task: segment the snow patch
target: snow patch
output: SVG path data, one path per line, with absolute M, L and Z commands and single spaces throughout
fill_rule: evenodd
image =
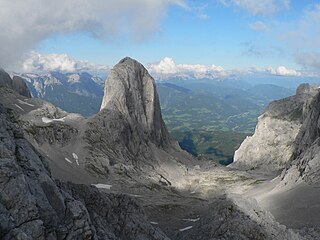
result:
M 158 225 L 158 222 L 149 222 L 154 225 Z
M 53 119 L 53 121 L 64 122 L 65 122 L 65 117 L 58 119 Z
M 201 218 L 196 218 L 194 219 L 183 219 L 184 221 L 195 222 L 199 221 L 200 219 Z
M 24 109 L 18 105 L 16 103 L 15 105 L 16 107 L 23 111 L 24 111 Z
M 19 99 L 18 98 L 19 103 L 33 107 L 34 107 L 34 105 L 26 102 Z
M 181 232 L 192 229 L 193 227 L 194 226 L 190 226 L 186 227 L 178 230 Z
M 78 74 L 73 74 L 69 76 L 68 82 L 71 83 L 76 83 L 80 82 L 80 75 Z
M 65 121 L 65 117 L 58 119 L 51 119 L 46 117 L 42 117 L 42 122 L 47 123 L 51 123 L 55 121 L 56 122 L 64 122 Z
M 72 164 L 72 161 L 70 160 L 66 157 L 65 156 L 65 160 L 71 164 Z
M 113 185 L 103 184 L 99 183 L 101 184 L 91 184 L 94 186 L 98 188 L 105 189 L 106 189 L 110 190 L 112 186 Z
M 42 117 L 42 122 L 46 123 L 50 123 L 54 121 L 53 120 L 46 117 Z
M 77 154 L 76 153 L 72 153 L 73 158 L 76 160 L 76 163 L 79 167 L 79 163 L 78 159 L 79 159 Z
M 133 197 L 139 198 L 144 197 L 142 195 L 132 194 L 128 194 L 128 196 Z

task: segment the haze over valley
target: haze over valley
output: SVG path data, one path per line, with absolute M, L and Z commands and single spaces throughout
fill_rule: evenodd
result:
M 22 2 L 13 1 L 0 3 L 0 239 L 79 239 L 150 240 L 273 239 L 303 240 L 320 239 L 319 191 L 320 147 L 320 72 L 318 38 L 320 7 L 319 3 L 290 0 L 221 0 L 203 1 L 183 0 L 99 1 L 74 0 L 66 1 L 29 0 Z

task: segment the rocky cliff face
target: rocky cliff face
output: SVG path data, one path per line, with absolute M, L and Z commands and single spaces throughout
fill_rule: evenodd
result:
M 100 112 L 88 120 L 86 127 L 84 138 L 90 147 L 90 152 L 97 154 L 99 152 L 103 163 L 108 169 L 113 166 L 120 167 L 121 163 L 127 168 L 135 169 L 148 168 L 148 172 L 155 169 L 162 162 L 171 161 L 172 168 L 179 165 L 170 159 L 174 157 L 166 152 L 174 149 L 182 154 L 180 148 L 171 140 L 162 118 L 159 100 L 154 80 L 143 66 L 143 65 L 128 57 L 123 59 L 112 69 L 106 82 L 105 92 Z M 185 154 L 185 159 L 191 158 Z
M 3 87 L 12 88 L 12 81 L 9 74 L 7 73 L 2 69 L 0 69 L 0 86 Z
M 132 129 L 140 135 L 142 139 L 151 141 L 158 146 L 165 146 L 170 142 L 169 135 L 162 119 L 159 98 L 156 89 L 155 81 L 144 67 L 145 66 L 128 57 L 123 59 L 111 70 L 105 87 L 104 96 L 101 107 L 101 111 L 107 111 L 114 112 L 122 118 L 126 120 Z
M 23 96 L 28 97 L 26 98 L 31 98 L 31 95 L 29 90 L 25 82 L 24 83 L 24 79 L 18 76 L 14 76 L 12 79 L 12 81 L 13 89 L 18 93 Z
M 247 137 L 240 147 L 235 153 L 233 167 L 247 169 L 254 169 L 259 168 L 272 171 L 280 170 L 284 168 L 287 162 L 291 160 L 296 147 L 296 139 L 297 137 L 307 112 L 310 107 L 310 103 L 314 96 L 318 92 L 318 88 L 303 83 L 297 90 L 296 95 L 280 100 L 275 101 L 271 103 L 263 114 L 259 118 L 257 126 L 254 135 L 250 137 Z
M 320 177 L 319 173 L 320 169 L 320 106 L 320 93 L 317 93 L 312 100 L 305 109 L 306 112 L 303 119 L 303 123 L 301 128 L 297 136 L 295 143 L 295 147 L 293 157 L 293 162 L 283 171 L 282 176 L 282 185 L 288 185 L 292 186 L 296 182 L 302 181 L 306 182 L 310 184 L 320 184 Z
M 10 75 L 4 71 L 5 70 L 0 69 L 0 87 L 5 87 L 11 89 L 15 91 L 21 95 L 26 97 L 29 98 L 31 97 L 30 91 L 29 90 L 23 79 L 19 77 L 13 77 L 13 79 L 11 79 Z
M 143 212 L 132 199 L 123 195 L 103 194 L 96 187 L 57 182 L 51 177 L 45 158 L 36 151 L 24 137 L 23 131 L 17 125 L 18 116 L 14 112 L 0 104 L 0 220 L 0 239 L 7 239 L 168 239 L 161 231 L 153 227 L 146 219 Z

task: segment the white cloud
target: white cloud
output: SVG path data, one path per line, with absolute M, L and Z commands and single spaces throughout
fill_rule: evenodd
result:
M 66 72 L 81 72 L 86 71 L 92 73 L 105 73 L 109 71 L 110 67 L 104 65 L 96 64 L 85 61 L 77 60 L 70 56 L 66 54 L 51 54 L 43 55 L 36 52 L 32 52 L 29 56 L 23 63 L 22 67 L 24 72 L 30 73 L 45 72 L 55 71 Z
M 251 74 L 255 74 L 262 73 L 272 75 L 283 76 L 300 77 L 310 75 L 309 73 L 300 71 L 283 66 L 275 67 L 257 67 L 246 69 L 235 69 L 227 70 L 220 66 L 212 65 L 211 66 L 198 64 L 176 64 L 172 58 L 167 57 L 159 62 L 149 65 L 148 69 L 153 76 L 157 79 L 166 79 L 174 77 L 185 79 L 214 79 L 237 78 L 246 75 Z
M 249 72 L 253 73 L 265 73 L 280 76 L 287 76 L 296 77 L 300 77 L 303 75 L 302 72 L 294 69 L 288 68 L 284 66 L 280 66 L 278 67 L 257 68 L 251 68 Z
M 208 78 L 212 79 L 219 78 L 226 78 L 230 74 L 220 66 L 211 65 L 211 66 L 204 65 L 198 64 L 176 64 L 172 58 L 166 57 L 159 62 L 155 63 L 149 65 L 148 69 L 152 75 L 153 75 L 157 78 L 161 79 L 163 78 L 167 78 L 171 76 L 178 76 L 184 78 L 195 78 L 199 79 L 204 78 Z
M 260 21 L 256 21 L 256 22 L 249 24 L 249 28 L 255 31 L 267 31 L 268 29 L 268 27 L 264 22 Z
M 271 74 L 275 75 L 284 76 L 301 76 L 301 73 L 298 71 L 297 70 L 288 68 L 284 66 L 279 66 L 281 67 L 273 68 L 268 68 L 268 70 Z
M 279 11 L 284 9 L 288 9 L 290 6 L 290 0 L 219 0 L 222 4 L 228 7 L 229 6 L 234 6 L 238 8 L 242 9 L 248 12 L 249 14 L 254 15 L 270 15 L 274 14 Z
M 135 39 L 143 39 L 159 29 L 161 20 L 164 16 L 168 7 L 173 4 L 176 4 L 186 8 L 187 6 L 184 0 L 118 0 L 116 1 L 110 0 L 29 0 L 25 1 L 17 0 L 1 0 L 0 5 L 0 66 L 5 67 L 17 62 L 20 58 L 22 54 L 36 46 L 41 41 L 55 34 L 62 34 L 76 32 L 90 32 L 94 37 L 111 38 L 117 35 L 128 35 Z

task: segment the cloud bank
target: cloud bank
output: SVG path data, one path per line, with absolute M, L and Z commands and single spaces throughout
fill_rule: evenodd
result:
M 271 67 L 267 68 L 267 71 L 274 75 L 283 76 L 293 76 L 297 77 L 302 75 L 301 72 L 297 71 L 298 70 L 288 68 L 284 66 L 279 66 L 281 67 L 273 68 Z
M 198 79 L 207 78 L 213 79 L 218 78 L 226 78 L 230 74 L 220 66 L 212 65 L 210 66 L 198 64 L 176 64 L 173 59 L 169 57 L 165 57 L 164 59 L 158 62 L 149 65 L 148 69 L 152 75 L 159 79 L 163 79 L 172 77 L 189 78 L 194 78 Z
M 160 27 L 160 23 L 170 5 L 175 4 L 186 7 L 184 0 L 119 0 L 115 1 L 111 0 L 57 0 L 53 1 L 49 0 L 29 0 L 25 1 L 17 0 L 12 0 L 8 1 L 2 0 L 0 4 L 0 67 L 12 66 L 26 52 L 34 47 L 43 40 L 55 34 L 62 34 L 74 32 L 87 32 L 96 37 L 103 38 L 113 37 L 116 35 L 124 35 L 129 36 L 135 39 L 142 39 L 151 34 Z
M 100 73 L 107 73 L 110 69 L 110 67 L 105 65 L 91 63 L 86 61 L 77 60 L 70 56 L 66 54 L 51 54 L 43 55 L 39 53 L 35 52 L 31 52 L 28 58 L 24 61 L 22 65 L 23 67 L 23 71 L 27 73 L 36 73 L 56 71 L 63 72 L 84 72 L 84 71 L 97 74 Z
M 150 64 L 146 67 L 153 77 L 158 80 L 166 80 L 172 78 L 177 78 L 186 80 L 191 79 L 211 79 L 213 80 L 231 78 L 237 78 L 242 76 L 262 73 L 265 74 L 281 76 L 300 77 L 306 76 L 306 73 L 283 66 L 275 67 L 267 67 L 244 69 L 237 69 L 227 70 L 220 66 L 212 65 L 190 64 L 177 64 L 171 57 L 166 57 L 158 62 Z M 108 66 L 99 64 L 95 64 L 90 62 L 76 59 L 66 54 L 42 54 L 35 52 L 31 52 L 28 57 L 23 63 L 23 73 L 45 73 L 53 71 L 75 73 L 84 72 L 88 72 L 94 75 L 106 75 L 113 66 Z M 320 64 L 319 61 L 314 60 L 314 64 Z
M 306 75 L 300 71 L 290 68 L 284 66 L 280 66 L 278 67 L 270 67 L 256 68 L 252 68 L 248 70 L 248 73 L 252 74 L 259 73 L 272 74 L 270 75 L 293 77 L 302 77 Z
M 294 69 L 283 66 L 275 67 L 267 67 L 244 69 L 235 69 L 227 70 L 220 66 L 213 65 L 207 66 L 209 65 L 191 64 L 176 64 L 173 59 L 169 57 L 165 57 L 164 59 L 156 63 L 150 64 L 148 67 L 148 69 L 155 78 L 160 80 L 164 80 L 172 78 L 189 79 L 210 79 L 214 80 L 216 79 L 237 78 L 242 76 L 262 73 L 271 75 L 291 77 L 302 77 L 305 75 L 302 72 Z

